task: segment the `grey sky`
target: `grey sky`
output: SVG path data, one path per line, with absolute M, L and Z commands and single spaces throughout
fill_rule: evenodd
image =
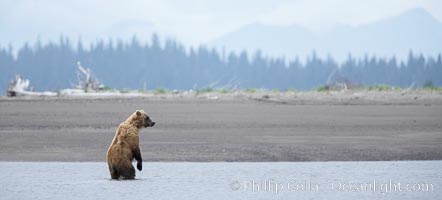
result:
M 423 7 L 440 21 L 442 21 L 442 1 L 438 0 L 309 0 L 275 0 L 271 1 L 251 0 L 236 1 L 232 0 L 189 0 L 185 1 L 175 0 L 163 0 L 159 1 L 145 0 L 129 0 L 125 1 L 109 0 L 77 0 L 73 1 L 51 0 L 1 0 L 0 5 L 0 46 L 10 42 L 17 44 L 24 41 L 33 41 L 38 37 L 47 40 L 57 38 L 61 34 L 72 37 L 81 37 L 87 41 L 93 41 L 98 38 L 119 37 L 124 37 L 132 32 L 139 34 L 151 31 L 156 31 L 163 35 L 172 36 L 185 43 L 194 45 L 208 42 L 249 23 L 258 22 L 274 25 L 285 25 L 298 24 L 309 28 L 315 31 L 320 31 L 336 24 L 346 24 L 355 26 L 398 14 L 414 7 Z

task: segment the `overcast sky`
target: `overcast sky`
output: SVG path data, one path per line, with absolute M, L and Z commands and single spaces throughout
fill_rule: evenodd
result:
M 38 37 L 44 40 L 57 38 L 60 34 L 92 41 L 97 38 L 104 38 L 122 36 L 131 32 L 137 33 L 141 32 L 158 31 L 163 35 L 167 35 L 175 37 L 186 44 L 199 44 L 211 41 L 244 25 L 255 22 L 271 25 L 287 25 L 296 24 L 304 26 L 315 31 L 320 31 L 336 24 L 343 24 L 356 26 L 399 14 L 409 9 L 421 6 L 442 22 L 442 0 L 436 0 L 279 0 L 238 0 L 160 0 L 156 1 L 148 0 L 66 0 L 0 0 L 0 45 L 3 46 L 11 41 L 15 45 L 24 41 L 34 41 Z

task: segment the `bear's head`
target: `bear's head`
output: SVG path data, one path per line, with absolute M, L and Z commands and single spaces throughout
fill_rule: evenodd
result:
M 133 123 L 139 128 L 142 128 L 151 127 L 155 125 L 155 122 L 152 121 L 150 117 L 146 114 L 144 110 L 138 110 L 132 115 L 132 119 Z

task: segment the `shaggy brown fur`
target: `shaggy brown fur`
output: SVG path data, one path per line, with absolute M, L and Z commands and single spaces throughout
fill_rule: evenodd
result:
M 135 179 L 135 170 L 132 164 L 133 159 L 137 159 L 137 168 L 140 172 L 142 169 L 142 159 L 140 150 L 139 145 L 139 129 L 147 127 L 151 127 L 155 124 L 146 113 L 142 110 L 136 110 L 130 117 L 120 124 L 116 131 L 115 136 L 107 152 L 107 160 L 112 180 L 113 179 Z

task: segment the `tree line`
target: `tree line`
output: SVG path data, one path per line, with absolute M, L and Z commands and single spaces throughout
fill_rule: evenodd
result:
M 288 59 L 267 57 L 260 51 L 250 54 L 244 51 L 240 53 L 227 53 L 203 46 L 187 49 L 177 41 L 171 39 L 161 42 L 157 35 L 153 35 L 149 42 L 142 43 L 135 37 L 127 43 L 121 40 L 97 41 L 85 49 L 82 42 L 72 44 L 68 38 L 63 37 L 57 42 L 51 42 L 44 44 L 37 40 L 32 46 L 27 43 L 20 47 L 15 55 L 12 47 L 0 46 L 0 90 L 5 91 L 8 83 L 17 73 L 29 79 L 36 90 L 55 90 L 72 87 L 76 82 L 77 61 L 81 62 L 83 66 L 91 68 L 100 81 L 110 87 L 120 89 L 128 88 L 141 89 L 146 85 L 148 89 L 164 88 L 181 90 L 194 89 L 205 87 L 238 89 L 255 88 L 277 89 L 281 90 L 290 89 L 305 90 L 314 89 L 338 77 L 360 85 L 367 85 L 386 84 L 400 87 L 421 86 L 430 80 L 436 86 L 442 86 L 442 65 L 441 54 L 434 57 L 415 54 L 410 51 L 408 58 L 404 61 L 398 61 L 394 56 L 389 58 L 381 58 L 374 56 L 367 56 L 360 58 L 354 58 L 350 54 L 346 60 L 339 65 L 332 57 L 321 59 L 314 52 L 302 63 L 299 58 Z

